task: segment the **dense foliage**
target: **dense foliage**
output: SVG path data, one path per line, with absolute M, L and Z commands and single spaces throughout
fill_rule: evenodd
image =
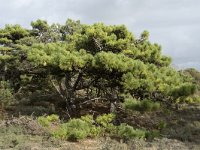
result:
M 58 100 L 66 103 L 58 107 L 65 107 L 68 115 L 70 117 L 78 113 L 84 106 L 84 104 L 98 100 L 102 100 L 113 111 L 117 111 L 117 106 L 127 98 L 130 102 L 131 98 L 138 106 L 148 104 L 152 106 L 144 106 L 151 110 L 153 107 L 153 102 L 161 102 L 172 103 L 183 97 L 188 97 L 194 93 L 196 89 L 195 84 L 192 83 L 190 77 L 183 74 L 170 67 L 171 59 L 161 54 L 161 46 L 156 43 L 152 43 L 148 40 L 149 35 L 148 31 L 144 31 L 138 39 L 123 25 L 111 25 L 107 26 L 102 23 L 98 23 L 91 25 L 82 24 L 78 21 L 68 19 L 64 25 L 56 24 L 49 25 L 46 21 L 40 20 L 31 23 L 32 29 L 28 29 L 24 28 L 19 25 L 7 25 L 0 30 L 0 77 L 1 81 L 7 81 L 11 86 L 16 99 L 20 100 L 25 98 L 27 101 L 33 99 L 34 94 L 48 97 L 48 96 L 56 98 L 50 102 L 56 105 Z M 134 106 L 129 108 L 137 109 Z
M 112 114 L 104 114 L 100 116 L 99 116 L 95 119 L 90 115 L 83 116 L 79 119 L 72 119 L 65 123 L 60 123 L 62 122 L 58 119 L 50 119 L 56 117 L 56 115 L 52 115 L 44 117 L 44 116 L 39 117 L 38 120 L 39 124 L 47 130 L 54 138 L 65 139 L 73 141 L 75 141 L 83 139 L 87 137 L 109 136 L 112 136 L 124 139 L 126 140 L 136 138 L 149 138 L 149 136 L 150 132 L 143 129 L 136 129 L 126 124 L 122 124 L 118 126 L 115 125 L 111 122 L 114 120 L 115 116 Z

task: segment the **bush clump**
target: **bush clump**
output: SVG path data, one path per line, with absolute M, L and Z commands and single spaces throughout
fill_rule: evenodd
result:
M 105 129 L 105 132 L 111 133 L 115 133 L 116 127 L 112 124 L 114 123 L 112 123 L 115 118 L 115 115 L 113 114 L 104 114 L 102 115 L 97 117 L 96 119 L 96 123 L 100 125 L 101 126 L 104 131 Z
M 125 139 L 140 138 L 145 138 L 146 132 L 145 130 L 135 129 L 131 126 L 126 124 L 122 124 L 119 126 L 118 127 L 117 135 L 121 138 Z
M 47 116 L 42 116 L 38 117 L 38 121 L 41 126 L 46 127 L 50 127 L 51 123 L 54 122 L 58 122 L 59 120 L 59 116 L 54 114 Z
M 191 96 L 185 97 L 185 96 L 177 98 L 176 101 L 176 103 L 189 103 L 187 104 L 196 103 L 200 103 L 200 96 L 193 95 L 195 96 Z
M 63 138 L 65 138 L 69 140 L 75 141 L 86 138 L 88 135 L 89 137 L 90 132 L 90 128 L 87 122 L 84 121 L 80 119 L 72 119 L 68 122 L 63 124 L 62 125 L 61 127 L 58 131 L 63 134 L 61 131 L 65 131 L 64 132 L 64 134 L 65 134 Z M 59 131 L 60 129 L 62 130 L 60 131 Z M 54 135 L 56 134 L 55 132 Z
M 115 126 L 112 122 L 115 118 L 115 114 L 104 114 L 100 116 L 98 116 L 95 120 L 92 115 L 87 115 L 80 118 L 74 119 L 72 119 L 65 123 L 60 123 L 59 118 L 57 115 L 43 116 L 39 117 L 38 120 L 39 123 L 48 130 L 51 135 L 55 138 L 57 138 L 65 140 L 76 141 L 89 137 L 93 137 L 104 136 L 104 135 L 118 137 L 125 139 L 140 138 L 145 138 L 147 132 L 145 130 L 135 129 L 133 127 L 126 124 L 122 124 L 118 126 Z M 56 122 L 58 123 L 56 127 L 51 125 Z
M 145 99 L 140 101 L 135 99 L 126 99 L 124 103 L 123 104 L 124 108 L 127 109 L 138 111 L 144 112 L 147 111 L 155 111 L 159 109 L 160 107 L 160 103 L 156 102 L 152 102 L 151 100 Z
M 91 137 L 95 137 L 100 136 L 103 132 L 103 130 L 101 126 L 97 126 L 96 123 L 96 119 L 95 121 L 92 115 L 85 115 L 87 116 L 83 116 L 82 115 L 81 120 L 85 121 L 88 125 L 90 129 L 89 137 L 90 136 Z
M 0 104 L 2 107 L 6 107 L 14 103 L 15 101 L 15 99 L 13 95 L 12 90 L 9 83 L 6 81 L 0 81 Z

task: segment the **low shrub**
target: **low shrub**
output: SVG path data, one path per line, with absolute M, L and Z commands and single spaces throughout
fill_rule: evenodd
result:
M 15 99 L 13 95 L 12 90 L 8 82 L 6 81 L 0 81 L 0 104 L 2 107 L 6 107 L 14 103 L 15 103 Z
M 50 115 L 46 117 L 49 122 L 58 122 L 59 120 L 59 116 L 54 114 Z
M 49 121 L 46 117 L 42 116 L 38 117 L 38 123 L 43 127 L 49 127 L 50 126 L 50 122 Z
M 57 138 L 66 139 L 70 140 L 75 141 L 86 138 L 87 137 L 90 135 L 90 128 L 87 122 L 84 121 L 80 119 L 72 119 L 66 123 L 63 123 L 59 129 L 55 131 L 52 132 L 53 137 Z
M 133 127 L 126 124 L 120 124 L 122 125 L 118 126 L 117 131 L 118 129 L 117 134 L 120 138 L 126 139 L 139 138 L 145 138 L 146 134 L 146 131 L 145 130 L 135 129 Z
M 102 115 L 97 117 L 96 119 L 96 123 L 100 125 L 101 126 L 104 133 L 115 134 L 116 132 L 116 126 L 114 126 L 112 122 L 114 121 L 115 117 L 115 115 L 113 114 L 104 114 Z
M 158 125 L 158 129 L 161 130 L 165 129 L 167 127 L 167 123 L 165 121 L 161 120 Z
M 138 111 L 144 112 L 147 111 L 155 111 L 159 109 L 160 107 L 160 103 L 156 102 L 152 102 L 151 100 L 145 99 L 140 101 L 135 99 L 126 99 L 124 103 L 123 102 L 123 106 L 126 110 L 127 109 Z
M 54 114 L 50 115 L 45 117 L 46 116 L 42 116 L 38 117 L 38 123 L 44 127 L 50 127 L 51 123 L 54 122 L 59 122 L 59 116 Z
M 189 103 L 187 104 L 196 103 L 200 103 L 200 96 L 190 96 L 186 97 L 182 96 L 184 97 L 180 97 L 176 99 L 176 103 Z
M 55 138 L 62 139 L 63 140 L 68 138 L 68 131 L 69 133 L 68 129 L 67 129 L 65 124 L 62 124 L 58 129 L 51 132 L 51 135 Z
M 38 120 L 39 123 L 48 130 L 51 135 L 55 138 L 64 139 L 72 141 L 77 141 L 88 137 L 92 137 L 103 136 L 106 134 L 109 136 L 119 137 L 124 139 L 141 138 L 145 138 L 147 134 L 150 138 L 150 132 L 149 134 L 144 130 L 138 129 L 134 129 L 133 127 L 126 124 L 122 124 L 118 126 L 116 126 L 111 122 L 114 120 L 115 116 L 114 114 L 104 114 L 100 116 L 99 116 L 95 119 L 90 115 L 82 116 L 81 118 L 69 120 L 67 123 L 59 123 L 56 127 L 51 125 L 54 122 L 59 122 L 59 118 L 57 115 L 43 116 L 39 117 Z
M 156 130 L 151 130 L 153 131 L 147 131 L 145 135 L 146 139 L 151 140 L 152 140 L 157 137 L 160 137 L 160 131 Z
M 89 135 L 90 131 L 90 127 L 89 127 L 88 123 L 80 119 L 73 119 L 71 120 L 63 126 L 66 128 L 67 128 L 68 132 L 68 139 L 72 140 L 76 140 L 85 138 Z
M 82 120 L 86 122 L 89 126 L 90 127 L 90 131 L 89 136 L 91 137 L 95 137 L 100 136 L 103 132 L 103 131 L 102 127 L 98 126 L 96 126 L 96 122 L 93 117 L 92 115 L 85 115 L 87 116 L 82 116 L 81 119 Z
M 99 115 L 96 119 L 96 122 L 104 127 L 107 127 L 109 123 L 110 124 L 115 118 L 115 115 L 113 114 L 104 114 L 100 116 Z
M 81 116 L 81 120 L 86 122 L 87 123 L 92 126 L 95 122 L 95 121 L 92 115 L 84 115 L 86 116 Z
M 103 134 L 104 130 L 103 131 L 102 127 L 96 126 L 92 126 L 90 129 L 90 131 L 89 136 L 92 137 L 98 137 Z

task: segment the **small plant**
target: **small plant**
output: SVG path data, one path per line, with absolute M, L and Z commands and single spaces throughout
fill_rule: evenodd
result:
M 195 98 L 194 96 L 194 103 L 200 103 L 200 96 L 196 96 Z
M 145 130 L 135 129 L 133 127 L 126 124 L 120 124 L 122 125 L 118 126 L 118 130 L 117 135 L 121 138 L 125 139 L 140 138 L 145 138 L 146 134 L 146 131 Z
M 87 123 L 84 121 L 80 119 L 73 119 L 69 121 L 66 125 L 66 126 L 70 132 L 68 133 L 69 135 L 68 134 L 68 139 L 73 139 L 71 140 L 76 139 L 74 140 L 78 139 L 82 139 L 88 136 L 89 134 L 90 129 L 88 123 Z
M 66 139 L 70 140 L 75 141 L 86 138 L 88 135 L 89 137 L 90 132 L 90 128 L 87 122 L 84 121 L 80 119 L 72 119 L 66 123 L 61 124 L 60 128 L 52 132 L 53 137 L 57 138 Z
M 96 119 L 96 122 L 104 127 L 106 127 L 115 119 L 115 115 L 113 114 L 104 114 L 100 116 L 99 115 Z
M 59 120 L 59 116 L 54 114 L 47 116 L 47 120 L 50 122 L 58 122 Z
M 189 96 L 185 98 L 185 102 L 188 103 L 200 103 L 200 96 Z
M 54 114 L 50 115 L 45 117 L 46 116 L 42 116 L 38 117 L 38 120 L 39 124 L 43 126 L 44 127 L 50 127 L 51 123 L 54 122 L 59 122 L 59 116 L 58 116 Z
M 84 115 L 86 116 L 81 116 L 81 120 L 82 120 L 86 122 L 90 125 L 93 125 L 95 122 L 95 120 L 94 120 L 92 115 Z
M 0 81 L 0 104 L 3 108 L 12 104 L 15 102 L 15 99 L 12 93 L 12 89 L 10 87 L 9 83 L 6 81 Z
M 156 137 L 160 137 L 160 132 L 157 130 L 153 130 L 151 131 L 147 131 L 145 135 L 146 139 L 151 140 L 152 140 Z
M 124 108 L 127 109 L 138 111 L 144 112 L 147 111 L 155 111 L 159 109 L 160 107 L 160 103 L 156 102 L 152 102 L 151 100 L 145 99 L 140 101 L 135 99 L 126 99 L 124 103 L 123 104 Z
M 67 129 L 65 124 L 62 124 L 58 129 L 51 132 L 51 135 L 55 138 L 62 139 L 63 140 L 68 138 L 68 129 Z
M 103 131 L 102 127 L 96 126 L 93 125 L 90 129 L 90 133 L 89 136 L 92 137 L 97 137 L 101 135 L 102 135 Z
M 124 103 L 122 104 L 125 109 L 135 110 L 137 105 L 138 105 L 138 103 L 136 99 L 128 98 L 129 99 L 125 99 Z
M 49 121 L 46 117 L 42 116 L 38 117 L 38 123 L 43 127 L 49 127 L 50 126 L 50 122 Z
M 112 122 L 115 118 L 115 115 L 113 114 L 103 114 L 102 116 L 98 116 L 96 119 L 96 122 L 106 130 L 106 132 L 113 133 L 115 132 L 116 128 L 113 124 Z
M 152 102 L 151 100 L 146 99 L 142 101 L 141 101 L 140 105 L 142 105 L 140 107 L 141 111 L 155 111 L 159 109 L 160 107 L 160 103 L 156 102 Z
M 51 126 L 53 122 L 58 122 L 60 118 L 56 115 L 44 116 L 39 117 L 38 120 L 39 123 L 48 130 L 51 135 L 55 138 L 64 139 L 72 141 L 76 141 L 89 137 L 94 137 L 103 136 L 106 134 L 109 136 L 119 137 L 128 140 L 128 139 L 139 138 L 146 138 L 144 137 L 152 138 L 157 135 L 155 134 L 157 133 L 146 131 L 147 130 L 135 129 L 133 127 L 126 124 L 122 124 L 118 126 L 116 126 L 111 122 L 114 120 L 115 116 L 114 114 L 104 114 L 100 116 L 99 116 L 95 119 L 90 115 L 82 116 L 81 118 L 77 119 L 72 119 L 70 120 L 66 123 L 60 123 L 57 127 L 56 129 Z
M 158 129 L 161 130 L 165 129 L 167 127 L 167 123 L 166 122 L 162 120 L 162 122 L 161 120 L 159 124 L 158 125 Z
M 200 103 L 200 96 L 195 95 L 193 96 L 186 96 L 188 97 L 183 96 L 176 99 L 176 104 L 181 103 L 186 103 L 190 104 L 195 103 Z
M 101 135 L 101 134 L 103 131 L 101 127 L 99 126 L 97 126 L 95 125 L 95 121 L 92 115 L 85 115 L 87 116 L 82 116 L 81 119 L 82 120 L 86 122 L 89 126 L 90 128 L 90 132 L 89 136 L 93 137 L 97 137 L 97 136 Z

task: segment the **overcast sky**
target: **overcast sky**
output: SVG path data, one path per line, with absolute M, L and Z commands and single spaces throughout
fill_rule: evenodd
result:
M 148 30 L 150 33 L 150 39 L 152 42 L 156 42 L 162 45 L 163 51 L 164 54 L 169 55 L 173 58 L 173 64 L 178 67 L 194 67 L 200 69 L 200 0 L 0 0 L 0 27 L 2 27 L 6 24 L 20 24 L 26 27 L 29 27 L 31 21 L 38 19 L 44 19 L 52 23 L 52 22 L 63 23 L 69 18 L 77 20 L 81 20 L 82 23 L 88 23 L 103 22 L 106 24 L 124 24 L 137 36 L 144 30 Z

